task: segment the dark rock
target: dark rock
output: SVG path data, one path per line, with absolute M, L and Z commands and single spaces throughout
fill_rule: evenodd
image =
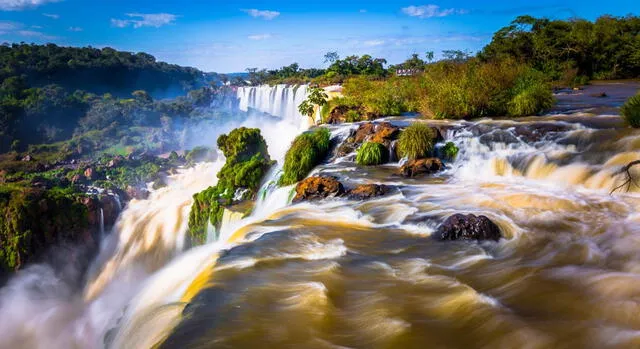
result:
M 103 211 L 104 222 L 105 226 L 113 226 L 115 223 L 120 212 L 120 208 L 118 203 L 118 199 L 112 194 L 107 194 L 99 196 L 99 201 L 100 207 Z
M 434 234 L 434 237 L 440 240 L 491 240 L 498 241 L 502 236 L 500 228 L 488 218 L 483 215 L 478 216 L 471 214 L 466 215 L 462 214 L 456 214 L 446 219 L 445 221 Z
M 592 94 L 591 93 L 591 97 L 601 98 L 605 98 L 609 96 L 603 91 L 603 92 Z
M 443 165 L 440 159 L 436 158 L 425 158 L 423 159 L 409 160 L 406 164 L 402 165 L 399 171 L 399 174 L 404 177 L 415 177 L 420 175 L 431 174 L 439 171 L 443 169 Z
M 389 189 L 386 185 L 370 184 L 362 184 L 364 185 L 359 185 L 353 189 L 348 193 L 348 197 L 353 200 L 367 200 L 376 197 L 382 196 L 388 193 Z
M 307 201 L 323 199 L 323 198 L 339 196 L 344 194 L 344 187 L 335 177 L 321 176 L 319 177 L 309 177 L 299 182 L 296 187 L 296 195 L 293 200 L 293 202 Z

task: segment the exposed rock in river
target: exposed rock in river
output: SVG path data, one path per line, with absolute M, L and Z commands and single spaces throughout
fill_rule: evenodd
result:
M 323 198 L 339 196 L 345 193 L 343 185 L 334 177 L 322 176 L 317 177 L 310 177 L 303 180 L 296 185 L 296 195 L 293 200 L 294 203 L 304 201 L 318 200 Z
M 376 197 L 383 196 L 389 192 L 389 188 L 385 185 L 371 184 L 362 184 L 364 185 L 359 185 L 353 189 L 348 192 L 348 198 L 355 200 L 367 200 Z
M 483 215 L 478 216 L 471 214 L 466 215 L 462 214 L 456 214 L 446 219 L 445 221 L 434 234 L 434 237 L 440 240 L 491 240 L 498 241 L 502 236 L 500 228 L 487 217 Z
M 406 164 L 402 165 L 399 171 L 399 174 L 404 177 L 414 177 L 422 175 L 431 174 L 439 171 L 443 169 L 443 164 L 441 160 L 437 158 L 425 158 L 423 159 L 409 160 Z

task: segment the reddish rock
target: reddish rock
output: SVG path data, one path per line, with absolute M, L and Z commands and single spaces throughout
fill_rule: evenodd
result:
M 126 191 L 127 197 L 132 198 L 140 200 L 146 200 L 149 196 L 149 191 L 145 188 L 137 186 L 127 186 Z
M 369 141 L 384 144 L 388 146 L 391 141 L 396 140 L 400 132 L 399 128 L 387 122 L 383 122 L 376 125 L 374 134 L 370 137 Z
M 105 226 L 113 226 L 115 223 L 120 212 L 120 208 L 117 199 L 112 195 L 102 195 L 99 200 L 100 200 L 100 206 L 103 210 L 104 222 Z
M 410 160 L 399 169 L 399 174 L 404 177 L 415 177 L 421 175 L 432 174 L 439 171 L 443 169 L 443 165 L 440 159 L 436 158 L 425 158 L 423 159 Z
M 354 140 L 352 140 L 356 143 L 360 143 L 364 142 L 367 138 L 375 133 L 375 124 L 373 123 L 364 123 L 359 126 L 354 136 Z
M 77 174 L 73 176 L 71 180 L 72 184 L 76 184 L 80 182 L 82 177 L 78 174 Z
M 376 197 L 382 196 L 386 194 L 389 190 L 387 186 L 383 185 L 373 184 L 364 184 L 356 187 L 350 191 L 349 190 L 348 196 L 350 199 L 357 200 L 367 200 Z
M 434 235 L 434 237 L 440 240 L 491 240 L 498 241 L 502 236 L 501 232 L 499 227 L 487 217 L 483 215 L 477 216 L 470 214 L 466 215 L 462 214 L 456 214 L 449 217 L 438 229 Z
M 303 180 L 296 185 L 296 195 L 293 200 L 293 202 L 307 201 L 323 199 L 323 198 L 339 196 L 344 194 L 344 189 L 341 183 L 335 177 L 322 176 L 320 177 L 310 177 Z
M 86 169 L 85 168 L 84 175 L 87 180 L 92 180 L 94 176 L 94 170 L 90 167 Z

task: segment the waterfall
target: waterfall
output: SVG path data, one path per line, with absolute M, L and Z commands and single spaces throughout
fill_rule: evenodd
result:
M 105 235 L 104 220 L 104 213 L 103 208 L 100 208 L 99 227 L 99 234 L 101 240 L 104 239 Z
M 298 126 L 302 129 L 308 126 L 308 117 L 299 113 L 298 107 L 307 97 L 308 85 L 298 85 L 294 86 L 282 85 L 268 86 L 270 85 L 261 85 L 263 86 L 245 87 L 238 88 L 237 95 L 239 102 L 239 109 L 246 112 L 252 110 L 271 115 L 282 119 Z

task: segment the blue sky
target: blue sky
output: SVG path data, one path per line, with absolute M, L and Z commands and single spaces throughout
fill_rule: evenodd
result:
M 109 46 L 120 50 L 149 52 L 161 60 L 183 65 L 194 66 L 206 71 L 227 72 L 244 71 L 246 67 L 275 68 L 297 62 L 303 67 L 323 67 L 323 53 L 336 50 L 341 56 L 368 53 L 376 57 L 384 57 L 391 63 L 401 62 L 411 54 L 454 49 L 477 51 L 490 41 L 493 32 L 506 25 L 517 15 L 528 14 L 541 17 L 558 18 L 580 17 L 592 20 L 603 14 L 617 15 L 640 14 L 640 0 L 537 1 L 534 6 L 530 0 L 495 1 L 491 2 L 466 0 L 450 1 L 342 1 L 336 0 L 311 1 L 184 0 L 180 1 L 110 0 L 0 0 L 0 42 L 53 42 L 61 45 L 102 47 Z

